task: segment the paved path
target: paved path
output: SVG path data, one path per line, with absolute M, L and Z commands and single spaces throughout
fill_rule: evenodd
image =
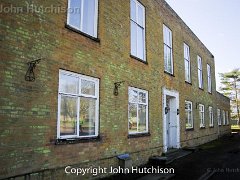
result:
M 240 179 L 240 137 L 239 133 L 234 135 L 228 136 L 223 137 L 218 140 L 211 142 L 201 146 L 199 151 L 177 160 L 167 166 L 172 167 L 175 169 L 175 177 L 170 179 L 183 180 L 199 180 L 197 179 L 203 180 L 207 179 L 216 180 L 236 180 Z
M 228 135 L 221 138 L 212 142 L 205 144 L 199 147 L 199 151 L 195 152 L 191 154 L 176 160 L 169 164 L 164 167 L 174 168 L 175 172 L 174 176 L 167 174 L 147 174 L 143 175 L 135 174 L 118 175 L 106 178 L 104 179 L 113 180 L 122 180 L 120 179 L 129 180 L 135 180 L 133 179 L 142 180 L 164 180 L 168 179 L 175 180 L 228 180 L 240 180 L 240 134 L 236 134 L 232 135 Z

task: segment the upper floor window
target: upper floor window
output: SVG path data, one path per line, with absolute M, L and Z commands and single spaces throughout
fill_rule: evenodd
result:
M 225 112 L 226 111 L 222 110 L 222 115 L 223 121 L 223 125 L 226 125 L 226 117 Z
M 207 70 L 208 84 L 208 92 L 210 92 L 211 94 L 212 90 L 211 77 L 211 67 L 208 63 L 207 65 Z
M 99 109 L 98 111 L 99 105 L 99 80 L 95 78 L 66 71 L 60 69 L 59 76 L 59 82 L 58 105 L 58 117 L 57 134 L 58 138 L 76 138 L 93 137 L 98 136 L 99 118 L 98 120 Z
M 129 99 L 128 110 L 128 120 L 129 127 L 128 125 L 129 133 L 129 134 L 144 133 L 148 132 L 148 93 L 147 91 L 131 87 L 129 87 L 128 94 Z
M 209 126 L 212 127 L 214 126 L 213 113 L 213 109 L 210 105 L 209 110 L 209 118 L 210 122 L 209 120 Z
M 221 123 L 221 110 L 219 109 L 217 109 L 217 114 L 218 124 L 220 127 Z
M 203 104 L 199 104 L 199 113 L 200 123 L 200 127 L 205 127 L 205 123 L 204 114 L 204 105 Z
M 144 61 L 146 61 L 145 54 L 145 9 L 143 5 L 136 0 L 131 0 L 131 16 L 130 20 L 131 24 L 131 55 L 132 55 Z
M 67 24 L 72 27 L 80 31 L 93 37 L 97 38 L 97 28 L 98 8 L 98 0 L 68 0 L 68 11 Z
M 190 129 L 193 128 L 193 122 L 192 107 L 192 102 L 190 101 L 185 101 L 185 110 L 186 124 L 186 129 Z
M 190 70 L 190 49 L 188 45 L 184 43 L 184 55 L 185 69 L 185 81 L 187 82 L 191 82 L 191 78 L 190 75 L 191 77 Z
M 165 71 L 171 74 L 173 74 L 173 63 L 172 46 L 172 32 L 167 26 L 163 25 L 163 29 L 164 43 L 164 67 Z
M 202 64 L 202 58 L 199 56 L 197 56 L 198 64 L 198 76 L 199 88 L 203 89 L 203 79 Z

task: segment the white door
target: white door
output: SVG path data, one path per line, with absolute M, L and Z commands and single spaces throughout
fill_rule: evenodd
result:
M 169 148 L 180 148 L 180 131 L 179 112 L 179 94 L 178 92 L 173 90 L 169 90 L 165 88 L 163 88 L 163 134 L 163 151 L 166 152 L 167 152 Z
M 168 110 L 166 117 L 167 122 L 167 129 L 168 143 L 168 148 L 177 148 L 177 115 L 176 102 L 176 98 L 174 97 L 167 96 L 166 102 L 166 106 Z

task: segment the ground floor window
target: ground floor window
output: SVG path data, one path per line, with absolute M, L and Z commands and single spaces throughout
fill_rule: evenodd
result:
M 128 126 L 129 134 L 144 133 L 148 132 L 148 93 L 147 91 L 131 87 L 129 87 L 128 92 L 128 97 L 129 101 L 128 108 Z
M 205 127 L 204 113 L 204 105 L 203 104 L 199 104 L 199 115 L 200 123 L 200 127 Z
M 190 129 L 193 128 L 193 122 L 192 107 L 192 102 L 190 101 L 185 101 L 185 114 L 186 122 L 185 120 L 186 124 L 186 129 Z
M 219 109 L 217 109 L 217 114 L 218 124 L 220 127 L 221 123 L 221 110 Z
M 98 136 L 98 131 L 99 121 L 98 116 L 99 112 L 99 79 L 79 74 L 73 73 L 68 71 L 60 70 L 59 75 L 59 82 L 58 105 L 58 124 L 57 128 L 58 132 L 57 131 L 58 138 L 80 138 L 85 137 Z
M 226 111 L 226 122 L 228 126 L 229 124 L 229 113 L 230 112 Z
M 214 126 L 213 115 L 213 109 L 210 105 L 209 108 L 209 126 L 212 127 Z
M 226 118 L 225 111 L 223 109 L 222 112 L 223 125 L 226 125 Z

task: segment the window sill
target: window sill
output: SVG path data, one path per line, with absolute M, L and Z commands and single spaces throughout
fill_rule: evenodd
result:
M 128 138 L 137 138 L 142 137 L 151 136 L 151 134 L 149 133 L 139 133 L 137 134 L 130 134 L 129 133 Z
M 81 31 L 67 24 L 65 24 L 65 28 L 66 28 L 74 32 L 82 35 L 94 41 L 99 43 L 100 41 L 100 39 L 92 36 Z
M 166 71 L 164 71 L 164 73 L 169 75 L 173 77 L 175 77 L 175 75 Z
M 187 128 L 184 130 L 189 131 L 194 131 L 194 128 Z
M 56 139 L 55 141 L 55 145 L 59 145 L 72 144 L 82 143 L 95 142 L 101 141 L 101 137 L 99 136 L 95 137 L 90 137 L 80 138 L 76 138 L 60 139 Z
M 187 84 L 192 85 L 192 83 L 187 81 L 184 82 Z
M 148 62 L 135 56 L 130 54 L 130 57 L 143 63 L 147 65 L 148 65 Z

